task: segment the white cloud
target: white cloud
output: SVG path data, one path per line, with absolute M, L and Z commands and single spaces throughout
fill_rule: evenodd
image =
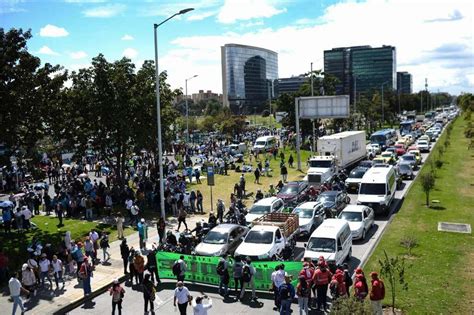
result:
M 126 34 L 120 39 L 124 41 L 129 41 L 134 40 L 134 37 L 128 34 Z
M 138 55 L 138 51 L 132 48 L 127 48 L 123 51 L 122 55 L 130 59 L 135 59 Z
M 262 0 L 258 1 L 252 0 L 226 0 L 224 4 L 220 10 L 217 17 L 219 22 L 227 24 L 234 23 L 239 20 L 247 20 L 255 18 L 268 18 L 281 13 L 286 12 L 285 8 L 281 9 L 277 9 L 269 0 Z
M 89 9 L 83 11 L 84 16 L 88 17 L 107 18 L 115 16 L 120 14 L 125 11 L 126 7 L 125 5 L 121 4 L 110 4 L 108 5 L 102 6 Z
M 83 51 L 79 51 L 75 52 L 72 52 L 69 54 L 72 59 L 82 59 L 87 57 L 89 55 Z
M 297 20 L 296 20 L 294 24 L 299 25 L 307 25 L 314 24 L 312 25 L 316 24 L 316 20 L 314 19 L 306 18 L 302 18 Z
M 50 48 L 49 47 L 44 45 L 39 49 L 37 53 L 39 54 L 55 56 L 59 56 L 60 54 L 54 51 Z
M 218 12 L 219 11 L 211 10 L 213 11 L 208 11 L 200 13 L 193 14 L 188 16 L 187 19 L 189 21 L 196 21 L 203 20 L 207 18 L 217 14 Z
M 260 26 L 264 25 L 264 22 L 262 20 L 259 20 L 255 21 L 248 21 L 250 22 L 240 24 L 241 27 L 244 28 L 248 28 L 253 27 Z
M 40 31 L 40 36 L 45 37 L 64 37 L 69 35 L 69 34 L 65 28 L 64 28 L 49 24 L 47 24 L 47 25 L 41 28 Z
M 168 70 L 169 80 L 173 87 L 181 87 L 191 68 L 199 77 L 195 85 L 196 89 L 211 89 L 217 92 L 222 92 L 221 77 L 221 61 L 220 46 L 230 43 L 251 45 L 266 48 L 279 53 L 279 77 L 286 77 L 308 72 L 312 61 L 314 69 L 323 69 L 323 51 L 337 47 L 361 45 L 369 45 L 376 47 L 391 45 L 396 47 L 398 71 L 409 71 L 413 76 L 413 91 L 424 89 L 424 79 L 429 78 L 429 89 L 458 93 L 463 90 L 473 90 L 471 83 L 474 74 L 473 21 L 472 5 L 461 0 L 430 4 L 430 10 L 426 10 L 426 5 L 416 4 L 410 1 L 387 0 L 383 1 L 370 0 L 366 2 L 345 2 L 330 6 L 321 17 L 315 18 L 313 25 L 291 25 L 276 29 L 267 28 L 237 33 L 226 33 L 216 36 L 194 36 L 177 38 L 171 43 L 176 47 L 160 58 L 160 69 Z M 464 18 L 451 21 L 436 22 L 436 20 L 447 16 L 447 12 L 461 11 Z M 456 42 L 458 52 L 454 54 L 441 45 Z

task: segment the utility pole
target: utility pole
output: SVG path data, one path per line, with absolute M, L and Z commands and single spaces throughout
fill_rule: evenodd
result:
M 311 96 L 314 96 L 314 91 L 313 76 L 313 62 L 311 62 L 310 67 L 310 73 L 311 89 Z
M 272 119 L 272 106 L 271 102 L 272 100 L 271 96 L 272 94 L 271 87 L 272 89 L 272 83 L 270 79 L 268 82 L 268 91 L 269 109 L 269 126 L 271 129 Z
M 427 89 L 428 87 L 427 78 L 425 78 L 425 93 L 427 97 L 426 106 L 427 104 L 426 108 L 429 108 L 428 103 L 429 98 L 428 97 L 428 93 Z M 421 111 L 423 114 L 423 107 Z

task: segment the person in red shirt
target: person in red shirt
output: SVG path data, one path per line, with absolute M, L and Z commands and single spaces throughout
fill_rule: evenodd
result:
M 377 272 L 373 272 L 370 274 L 372 279 L 371 281 L 372 287 L 370 293 L 370 298 L 374 315 L 381 315 L 383 314 L 382 307 L 382 300 L 384 299 L 385 295 L 385 289 L 384 284 L 382 280 L 378 278 L 378 274 Z
M 316 296 L 315 294 L 315 290 L 314 286 L 312 289 L 312 284 L 315 271 L 315 268 L 312 262 L 306 260 L 303 264 L 303 269 L 299 272 L 299 277 L 303 277 L 306 281 L 310 292 L 311 293 L 311 288 L 313 291 L 313 295 Z M 311 305 L 311 294 L 309 296 L 309 305 Z
M 327 292 L 329 283 L 332 275 L 327 266 L 324 259 L 318 262 L 318 267 L 315 271 L 313 278 L 313 283 L 316 288 L 317 292 L 317 310 L 323 310 L 321 309 L 327 310 L 327 304 L 326 306 L 327 296 Z
M 364 276 L 361 274 L 356 274 L 355 282 L 354 287 L 354 295 L 358 300 L 363 301 L 366 297 L 368 294 L 368 290 L 366 282 Z
M 330 289 L 333 299 L 333 300 L 342 297 L 346 297 L 346 287 L 344 281 L 344 272 L 339 269 L 338 269 L 332 278 L 332 280 L 330 284 Z

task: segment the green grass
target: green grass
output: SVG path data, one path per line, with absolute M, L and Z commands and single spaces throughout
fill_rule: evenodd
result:
M 269 127 L 280 128 L 282 127 L 282 123 L 276 122 L 276 120 L 273 116 L 267 117 L 263 117 L 260 115 L 248 115 L 247 114 L 246 119 L 250 122 L 251 126 L 256 125 Z M 196 118 L 196 122 L 199 124 L 204 120 L 205 116 L 198 116 L 194 118 Z
M 94 228 L 98 231 L 109 232 L 109 238 L 111 242 L 117 240 L 117 235 L 115 226 L 81 220 L 71 219 L 63 219 L 64 226 L 58 227 L 59 220 L 53 216 L 36 215 L 32 220 L 39 228 L 20 233 L 15 230 L 10 235 L 1 234 L 0 241 L 1 247 L 7 252 L 10 259 L 10 267 L 12 271 L 18 268 L 27 260 L 28 256 L 27 248 L 33 237 L 38 238 L 43 245 L 50 243 L 55 248 L 62 242 L 66 231 L 71 231 L 72 238 L 76 240 L 84 240 L 85 236 Z M 134 229 L 126 228 L 123 233 L 126 235 L 132 234 Z
M 461 117 L 454 122 L 448 151 L 442 156 L 443 166 L 436 171 L 436 185 L 430 196 L 430 200 L 439 200 L 440 203 L 430 208 L 425 207 L 425 196 L 419 180 L 415 182 L 408 193 L 401 209 L 385 232 L 379 244 L 365 266 L 367 272 L 375 270 L 380 271 L 379 259 L 383 257 L 383 249 L 391 258 L 397 255 L 404 256 L 409 267 L 405 275 L 409 286 L 408 291 L 397 291 L 397 306 L 409 314 L 467 314 L 472 312 L 473 288 L 474 242 L 472 235 L 442 232 L 436 230 L 439 221 L 462 223 L 469 223 L 474 228 L 474 154 L 466 149 L 468 142 L 462 133 L 467 122 Z M 412 250 L 412 256 L 407 256 L 407 250 L 400 246 L 400 240 L 408 236 L 417 239 L 419 245 Z M 385 305 L 391 302 L 391 294 L 386 280 L 386 294 Z M 430 171 L 429 162 L 420 170 L 422 174 Z M 445 131 L 437 146 L 442 146 L 447 135 Z M 429 158 L 431 159 L 439 157 L 436 148 Z
M 214 209 L 218 198 L 222 199 L 228 208 L 229 205 L 230 195 L 233 191 L 234 184 L 239 182 L 239 178 L 242 173 L 232 170 L 228 170 L 228 176 L 222 175 L 215 175 L 215 186 L 212 187 L 213 193 L 213 199 Z M 253 192 L 255 196 L 257 189 L 261 189 L 265 193 L 268 189 L 270 184 L 276 185 L 281 178 L 280 171 L 280 158 L 274 159 L 270 156 L 270 168 L 273 170 L 270 177 L 260 176 L 260 184 L 253 183 L 255 178 L 253 173 L 245 173 L 246 185 L 247 194 Z M 296 155 L 295 151 L 288 149 L 284 149 L 285 158 L 285 162 L 288 168 L 288 181 L 293 180 L 302 180 L 306 173 L 306 161 L 310 155 L 310 151 L 301 150 L 302 172 L 296 170 Z M 188 190 L 200 190 L 203 195 L 203 205 L 206 212 L 210 211 L 211 205 L 211 198 L 210 187 L 206 185 L 208 180 L 204 179 L 201 184 L 196 184 L 188 185 Z M 291 152 L 295 161 L 294 164 L 294 168 L 289 168 L 287 162 Z M 262 165 L 264 165 L 265 158 L 264 155 L 260 154 L 258 159 L 262 160 Z M 249 198 L 246 202 L 247 206 L 253 204 L 253 198 Z M 255 168 L 257 163 L 253 157 L 250 164 Z M 245 155 L 245 161 L 249 164 L 249 156 Z

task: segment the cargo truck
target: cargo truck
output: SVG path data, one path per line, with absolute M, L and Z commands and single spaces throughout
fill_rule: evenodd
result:
M 319 138 L 317 142 L 317 147 L 318 155 L 314 156 L 309 159 L 309 167 L 305 179 L 311 185 L 317 187 L 329 180 L 338 172 L 353 165 L 366 158 L 366 136 L 365 131 L 346 131 L 343 132 Z

